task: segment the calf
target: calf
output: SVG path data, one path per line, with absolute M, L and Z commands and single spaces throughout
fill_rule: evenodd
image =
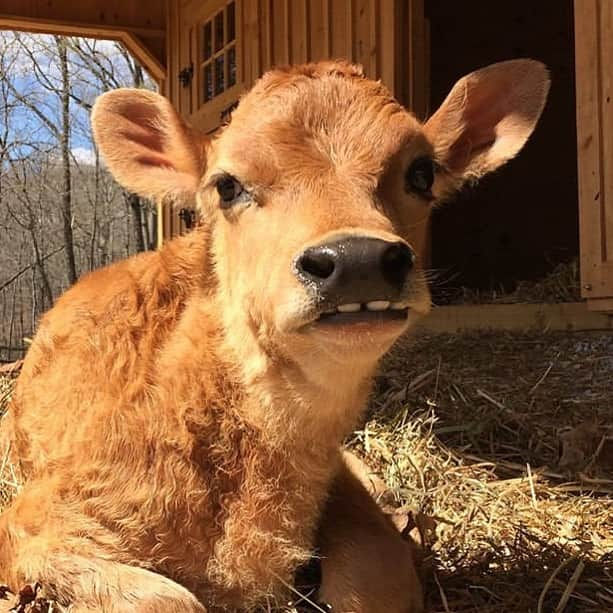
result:
M 519 60 L 493 65 L 462 78 L 425 126 L 398 104 L 381 84 L 365 79 L 359 67 L 343 62 L 329 62 L 269 71 L 241 101 L 229 124 L 211 141 L 186 127 L 165 98 L 143 90 L 117 90 L 99 97 L 92 116 L 95 138 L 111 172 L 129 191 L 158 198 L 194 198 L 203 222 L 189 235 L 169 241 L 158 252 L 142 254 L 87 275 L 61 297 L 41 323 L 18 382 L 8 425 L 27 485 L 0 519 L 0 579 L 16 590 L 26 582 L 40 582 L 48 595 L 78 611 L 207 611 L 253 608 L 286 596 L 297 569 L 315 553 L 322 557 L 321 598 L 338 611 L 403 613 L 421 611 L 421 593 L 410 550 L 342 461 L 339 446 L 361 417 L 377 361 L 392 344 L 430 305 L 428 290 L 418 264 L 432 205 L 462 185 L 500 166 L 520 150 L 536 124 L 549 90 L 546 68 L 534 61 Z

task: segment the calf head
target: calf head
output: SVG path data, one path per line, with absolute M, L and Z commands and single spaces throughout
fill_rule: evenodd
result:
M 113 175 L 129 190 L 158 198 L 176 195 L 196 199 L 211 242 L 211 274 L 216 275 L 217 293 L 226 328 L 264 348 L 301 361 L 312 369 L 329 368 L 329 362 L 372 365 L 417 316 L 430 310 L 429 292 L 420 268 L 428 217 L 434 205 L 466 182 L 475 180 L 514 157 L 532 133 L 545 102 L 549 83 L 545 66 L 532 60 L 516 60 L 488 66 L 461 79 L 435 114 L 423 125 L 394 99 L 381 83 L 365 79 L 360 67 L 342 62 L 327 62 L 270 71 L 242 99 L 229 124 L 210 141 L 186 127 L 165 98 L 151 92 L 127 89 L 109 92 L 98 99 L 92 116 L 95 138 Z

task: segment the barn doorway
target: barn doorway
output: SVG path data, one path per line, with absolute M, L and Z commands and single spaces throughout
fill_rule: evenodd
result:
M 530 57 L 543 61 L 551 71 L 552 85 L 549 99 L 537 130 L 519 157 L 493 175 L 485 178 L 475 190 L 468 190 L 434 214 L 432 229 L 432 267 L 438 271 L 442 282 L 433 284 L 435 302 L 444 303 L 458 295 L 459 288 L 512 292 L 519 280 L 535 280 L 550 274 L 557 264 L 575 261 L 579 254 L 573 12 L 573 0 L 518 0 L 503 2 L 428 0 L 425 4 L 430 31 L 430 109 L 435 111 L 458 78 L 478 67 L 510 58 Z

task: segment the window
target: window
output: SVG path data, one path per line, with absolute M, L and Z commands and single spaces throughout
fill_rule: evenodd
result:
M 228 3 L 201 26 L 201 45 L 202 55 L 200 65 L 201 82 L 200 105 L 212 100 L 237 84 L 237 24 L 236 1 L 232 0 Z

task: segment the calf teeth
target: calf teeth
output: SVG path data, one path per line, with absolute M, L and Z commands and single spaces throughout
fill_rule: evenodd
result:
M 392 302 L 390 306 L 390 309 L 395 310 L 403 310 L 407 308 L 407 306 L 405 303 L 399 302 Z
M 349 303 L 351 304 L 347 304 L 339 305 L 337 308 L 338 311 L 342 313 L 350 313 L 357 312 L 361 310 L 361 304 L 359 303 Z
M 366 309 L 370 311 L 382 311 L 387 310 L 390 306 L 390 302 L 383 300 L 376 300 L 378 301 L 373 301 L 366 303 Z

